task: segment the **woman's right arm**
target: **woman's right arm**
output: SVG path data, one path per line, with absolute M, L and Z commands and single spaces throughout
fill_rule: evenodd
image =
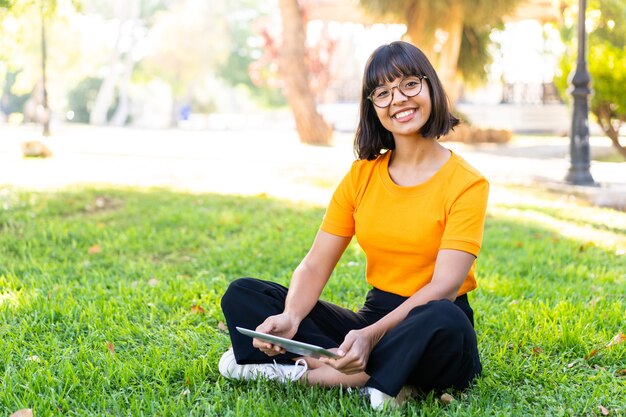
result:
M 293 338 L 301 322 L 312 309 L 318 300 L 324 287 L 337 263 L 351 240 L 351 237 L 344 237 L 331 234 L 320 230 L 317 235 L 310 250 L 293 273 L 283 313 L 269 317 L 255 330 L 288 338 Z M 254 338 L 253 345 L 270 356 L 285 352 L 282 348 Z

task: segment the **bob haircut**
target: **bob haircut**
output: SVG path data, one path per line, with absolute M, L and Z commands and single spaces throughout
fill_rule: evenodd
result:
M 373 104 L 367 97 L 376 87 L 404 76 L 419 75 L 428 77 L 423 81 L 428 82 L 432 108 L 430 116 L 420 131 L 422 136 L 428 138 L 437 138 L 446 134 L 460 122 L 450 111 L 447 96 L 433 67 L 423 52 L 412 44 L 400 40 L 386 45 L 381 46 L 374 51 L 367 61 L 364 72 L 361 96 L 359 123 L 357 127 L 354 144 L 354 149 L 358 159 L 374 160 L 381 155 L 383 150 L 395 150 L 395 143 L 392 134 L 380 123 Z

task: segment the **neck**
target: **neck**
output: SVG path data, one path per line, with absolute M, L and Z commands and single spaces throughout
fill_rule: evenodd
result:
M 448 157 L 449 153 L 436 139 L 430 138 L 424 138 L 422 136 L 409 138 L 399 137 L 394 137 L 395 143 L 395 149 L 392 154 L 392 162 L 397 165 L 418 166 L 431 162 L 444 156 Z
M 436 174 L 451 156 L 450 151 L 441 145 L 434 139 L 428 139 L 420 137 L 409 140 L 396 140 L 396 148 L 391 154 L 388 166 L 388 172 L 391 178 L 397 185 L 404 186 L 414 186 L 423 183 Z

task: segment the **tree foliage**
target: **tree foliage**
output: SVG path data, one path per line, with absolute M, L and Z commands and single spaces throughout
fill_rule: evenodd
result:
M 151 35 L 158 46 L 142 61 L 143 69 L 149 73 L 157 75 L 168 82 L 172 89 L 174 96 L 179 99 L 190 93 L 206 74 L 214 73 L 216 69 L 225 62 L 228 56 L 230 39 L 228 35 L 226 24 L 226 6 L 224 1 L 207 2 L 195 0 L 187 0 L 176 4 L 165 10 L 155 14 L 155 22 L 151 30 Z
M 266 41 L 265 34 L 265 24 L 270 25 L 270 9 L 259 0 L 232 0 L 227 3 L 226 10 L 226 19 L 227 29 L 230 39 L 230 50 L 226 62 L 217 68 L 217 75 L 232 87 L 245 88 L 261 106 L 284 106 L 286 102 L 278 87 L 266 82 L 261 82 L 258 78 L 265 78 L 259 73 L 269 71 L 269 64 L 264 60 L 270 53 L 268 49 L 269 45 L 260 41 Z M 256 78 L 253 81 L 253 74 Z
M 521 0 L 443 0 L 439 1 L 413 0 L 360 0 L 361 5 L 366 9 L 384 19 L 407 24 L 406 38 L 425 52 L 437 69 L 442 80 L 450 89 L 454 89 L 455 80 L 459 75 L 466 81 L 476 83 L 486 79 L 486 67 L 490 59 L 487 49 L 491 30 L 502 25 L 502 16 L 512 12 Z M 449 92 L 454 100 L 454 90 Z
M 619 132 L 626 119 L 626 95 L 620 87 L 626 85 L 626 0 L 591 0 L 587 11 L 588 23 L 588 56 L 589 70 L 592 80 L 592 94 L 590 102 L 590 109 L 604 132 L 611 140 L 618 152 L 626 158 L 626 147 L 619 142 Z M 571 0 L 563 11 L 563 27 L 561 31 L 562 37 L 567 47 L 561 61 L 561 75 L 556 79 L 556 83 L 565 99 L 569 99 L 567 92 L 569 88 L 568 76 L 572 71 L 577 58 L 576 27 L 577 9 Z

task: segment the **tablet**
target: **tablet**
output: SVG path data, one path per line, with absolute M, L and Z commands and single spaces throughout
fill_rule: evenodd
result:
M 277 336 L 255 331 L 239 327 L 235 327 L 239 332 L 250 337 L 265 341 L 281 347 L 289 352 L 311 357 L 318 358 L 324 356 L 336 359 L 342 357 L 335 353 L 323 348 L 319 346 L 284 338 Z

